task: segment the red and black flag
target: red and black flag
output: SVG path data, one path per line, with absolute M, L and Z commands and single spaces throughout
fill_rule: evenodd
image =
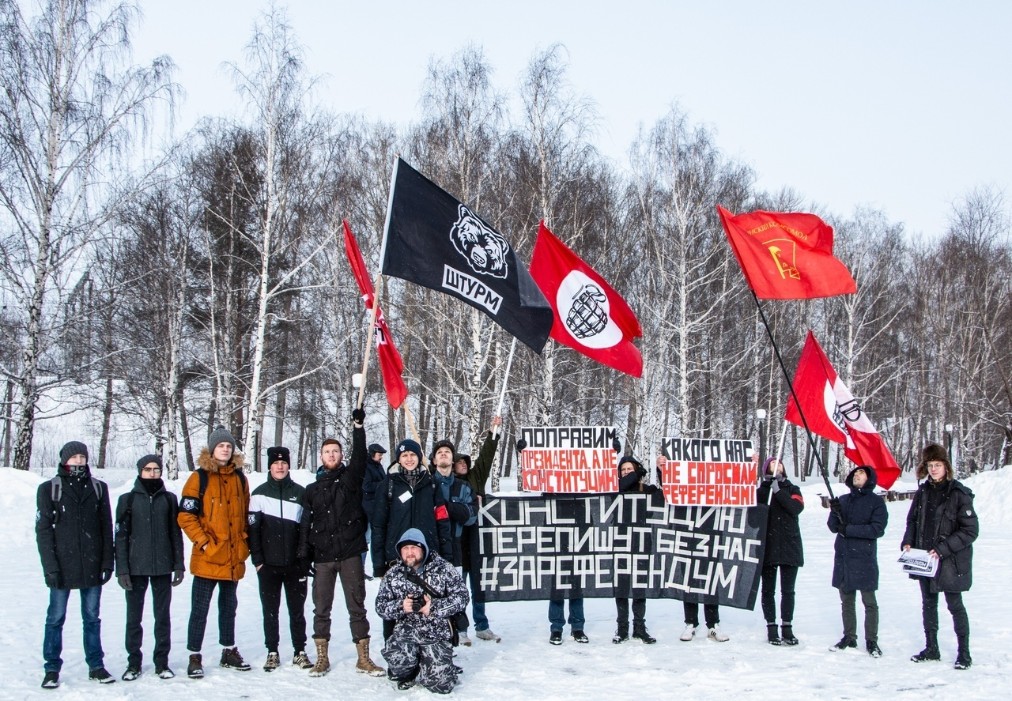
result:
M 551 337 L 601 363 L 636 377 L 642 377 L 642 356 L 631 340 L 643 334 L 637 318 L 621 296 L 593 269 L 563 243 L 541 222 L 531 264 L 531 274 L 552 305 L 554 314 Z
M 833 254 L 833 229 L 816 215 L 807 213 L 782 213 L 762 211 L 734 215 L 718 205 L 718 212 L 729 241 L 748 283 L 759 299 L 801 299 L 836 296 L 856 292 L 856 284 L 849 271 Z
M 504 329 L 538 353 L 542 351 L 554 323 L 552 309 L 504 236 L 466 206 L 398 158 L 395 167 L 383 249 L 382 272 L 455 297 L 485 313 Z

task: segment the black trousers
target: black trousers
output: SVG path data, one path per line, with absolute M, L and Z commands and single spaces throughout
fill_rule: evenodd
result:
M 764 617 L 768 624 L 776 622 L 775 596 L 777 572 L 780 571 L 781 599 L 780 611 L 782 624 L 792 624 L 795 605 L 795 585 L 799 567 L 788 565 L 764 565 L 761 574 L 761 606 Z
M 187 636 L 187 649 L 193 653 L 201 652 L 211 600 L 215 589 L 218 588 L 218 615 L 219 643 L 224 647 L 233 647 L 235 643 L 235 622 L 237 606 L 237 582 L 226 580 L 214 580 L 194 575 L 192 579 L 191 590 L 191 608 Z
M 617 618 L 618 627 L 620 631 L 627 631 L 629 618 L 629 599 L 625 598 L 616 598 Z M 637 598 L 632 600 L 632 607 L 634 630 L 645 625 L 646 598 Z
M 937 647 L 937 635 L 939 627 L 938 612 L 939 593 L 930 591 L 931 580 L 927 578 L 920 578 L 919 582 L 922 596 L 922 620 L 926 639 L 929 645 L 933 644 Z M 968 615 L 960 592 L 944 592 L 947 607 L 952 617 L 954 629 L 958 639 L 962 642 L 968 641 L 969 631 Z
M 699 626 L 699 604 L 694 602 L 683 602 L 683 607 L 685 619 L 685 623 L 695 626 Z M 707 627 L 711 628 L 719 623 L 719 606 L 715 604 L 704 604 L 704 619 Z
M 152 591 L 152 607 L 154 619 L 155 646 L 153 652 L 153 659 L 157 669 L 168 667 L 171 638 L 170 606 L 171 602 L 171 574 L 156 576 L 131 576 L 132 589 L 125 591 L 126 609 L 125 647 L 128 654 L 128 667 L 140 670 L 142 662 L 141 648 L 143 637 L 142 619 L 145 598 L 149 583 Z
M 265 646 L 269 652 L 277 652 L 280 640 L 280 624 L 279 617 L 282 589 L 284 589 L 289 621 L 291 639 L 294 652 L 304 651 L 307 639 L 305 607 L 308 591 L 308 579 L 303 568 L 294 563 L 287 567 L 276 567 L 264 564 L 257 572 L 262 609 Z

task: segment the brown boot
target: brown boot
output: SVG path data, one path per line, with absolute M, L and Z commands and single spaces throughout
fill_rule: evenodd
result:
M 369 652 L 369 643 L 370 639 L 367 637 L 359 640 L 355 643 L 358 655 L 356 670 L 361 673 L 365 673 L 371 676 L 378 677 L 385 675 L 385 670 L 377 665 L 371 660 Z
M 317 655 L 317 661 L 310 671 L 308 676 L 315 677 L 323 676 L 329 672 L 330 668 L 328 652 L 329 648 L 329 641 L 321 638 L 313 638 L 316 647 Z

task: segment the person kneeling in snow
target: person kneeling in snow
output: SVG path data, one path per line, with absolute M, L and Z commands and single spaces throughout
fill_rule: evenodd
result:
M 452 565 L 430 549 L 422 532 L 414 527 L 404 531 L 396 546 L 401 560 L 384 575 L 374 608 L 382 617 L 395 623 L 395 627 L 382 652 L 389 665 L 388 676 L 401 689 L 408 689 L 416 683 L 435 693 L 449 694 L 457 683 L 457 672 L 452 661 L 452 631 L 450 619 L 466 608 L 469 598 L 463 580 Z

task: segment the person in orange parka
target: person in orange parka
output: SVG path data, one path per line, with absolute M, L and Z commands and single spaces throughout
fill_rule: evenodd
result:
M 178 522 L 183 531 L 193 544 L 190 567 L 193 578 L 191 593 L 191 608 L 187 636 L 187 645 L 190 655 L 187 673 L 190 678 L 202 678 L 203 674 L 201 651 L 210 603 L 215 587 L 218 587 L 219 641 L 223 648 L 219 666 L 245 671 L 250 669 L 235 645 L 235 621 L 237 606 L 237 583 L 245 574 L 245 561 L 249 555 L 247 536 L 247 516 L 250 498 L 248 483 L 242 471 L 243 455 L 235 453 L 235 440 L 229 431 L 219 425 L 209 436 L 207 448 L 202 450 L 197 462 L 199 469 L 191 473 L 181 493 Z M 201 472 L 206 473 L 206 487 L 201 495 Z

